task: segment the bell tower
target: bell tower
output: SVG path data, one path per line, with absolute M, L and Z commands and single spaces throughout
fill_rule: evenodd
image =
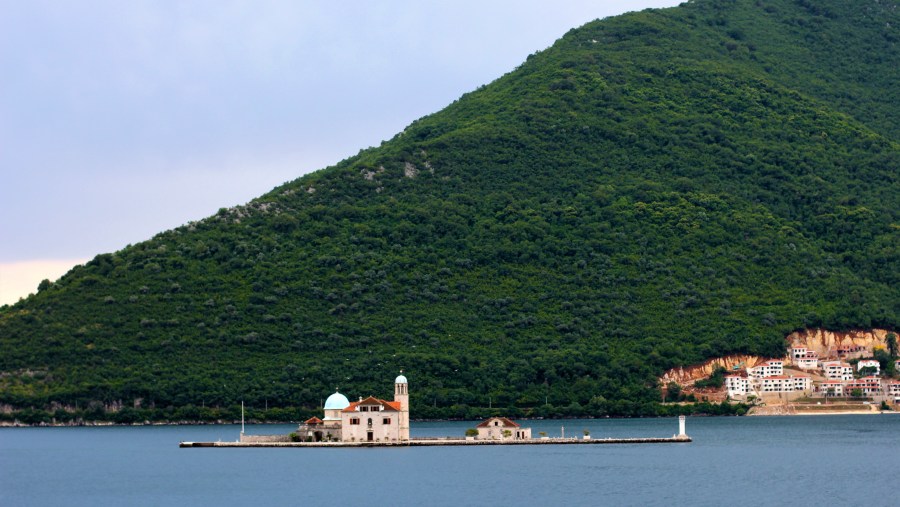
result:
M 408 382 L 401 369 L 400 375 L 395 380 L 395 384 L 394 401 L 400 403 L 399 426 L 399 441 L 409 440 L 409 405 Z

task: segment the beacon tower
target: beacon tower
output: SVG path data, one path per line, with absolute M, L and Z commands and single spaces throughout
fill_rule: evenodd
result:
M 409 440 L 410 436 L 409 415 L 409 404 L 408 383 L 407 378 L 403 375 L 401 369 L 401 374 L 395 380 L 394 402 L 399 402 L 400 407 L 399 418 L 399 433 L 398 438 L 400 441 Z

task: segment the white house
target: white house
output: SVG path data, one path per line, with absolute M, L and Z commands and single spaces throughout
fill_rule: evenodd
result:
M 816 388 L 817 391 L 824 394 L 826 396 L 837 396 L 839 397 L 844 395 L 844 385 L 842 381 L 836 380 L 830 380 L 828 381 L 824 381 L 818 384 Z
M 857 372 L 862 371 L 863 368 L 874 368 L 876 375 L 880 374 L 880 364 L 877 360 L 871 359 L 862 359 L 857 364 Z
M 811 377 L 803 375 L 798 375 L 796 376 L 792 376 L 793 382 L 793 390 L 798 391 L 810 391 L 812 384 Z
M 816 369 L 818 368 L 819 360 L 818 354 L 814 351 L 806 351 L 804 354 L 794 357 L 793 361 L 795 365 L 804 370 Z
M 754 367 L 748 368 L 747 372 L 750 377 L 761 378 L 775 376 L 779 376 L 783 374 L 783 368 L 784 362 L 781 360 L 769 360 Z
M 478 433 L 477 439 L 482 440 L 514 440 L 531 439 L 531 428 L 522 428 L 520 425 L 509 419 L 504 417 L 492 417 L 476 425 Z
M 882 393 L 881 378 L 873 376 L 868 376 L 846 383 L 844 387 L 844 392 L 849 395 L 852 395 L 854 390 L 858 390 L 865 396 L 873 396 Z
M 811 382 L 810 376 L 786 376 L 780 375 L 776 376 L 765 377 L 760 379 L 760 391 L 766 393 L 789 392 L 810 390 Z
M 793 359 L 797 359 L 806 355 L 809 351 L 806 347 L 792 347 L 791 350 L 791 355 Z
M 841 361 L 828 361 L 822 363 L 822 369 L 826 378 L 833 380 L 853 380 L 853 369 L 849 364 Z
M 751 393 L 751 385 L 748 377 L 737 375 L 725 375 L 725 381 L 728 397 L 743 396 Z

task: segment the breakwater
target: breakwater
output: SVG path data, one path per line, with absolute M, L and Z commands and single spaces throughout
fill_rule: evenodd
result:
M 591 445 L 614 444 L 650 444 L 673 443 L 688 443 L 693 440 L 685 435 L 678 436 L 657 438 L 591 438 L 587 439 L 569 438 L 550 438 L 507 440 L 486 440 L 449 438 L 413 439 L 402 442 L 181 442 L 178 447 L 185 448 L 204 448 L 217 447 L 221 448 L 276 447 L 282 448 L 375 447 L 453 446 L 515 445 Z

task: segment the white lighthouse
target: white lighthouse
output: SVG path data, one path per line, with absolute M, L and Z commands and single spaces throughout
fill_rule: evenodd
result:
M 401 374 L 395 380 L 395 384 L 394 401 L 400 403 L 399 420 L 399 433 L 398 438 L 400 441 L 409 440 L 410 436 L 409 409 L 409 404 L 408 383 L 407 378 L 403 375 L 401 369 Z

